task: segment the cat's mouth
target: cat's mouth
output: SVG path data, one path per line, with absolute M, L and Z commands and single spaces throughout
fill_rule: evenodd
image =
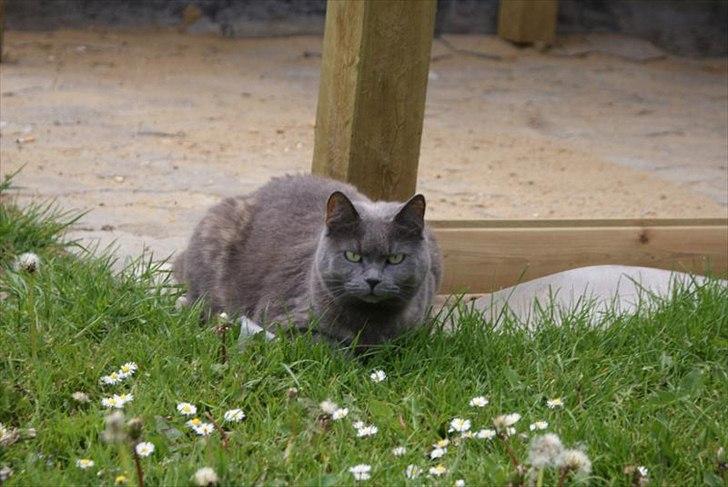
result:
M 382 301 L 386 299 L 386 296 L 376 295 L 374 293 L 370 293 L 365 295 L 359 296 L 359 299 L 365 302 L 370 303 L 377 303 Z

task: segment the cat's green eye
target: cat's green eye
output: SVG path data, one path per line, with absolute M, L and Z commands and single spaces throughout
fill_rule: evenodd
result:
M 400 253 L 398 254 L 392 254 L 387 257 L 387 263 L 394 265 L 401 263 L 404 259 L 404 254 Z
M 355 252 L 351 251 L 346 251 L 345 254 L 345 258 L 349 261 L 355 263 L 359 263 L 362 259 L 361 255 Z

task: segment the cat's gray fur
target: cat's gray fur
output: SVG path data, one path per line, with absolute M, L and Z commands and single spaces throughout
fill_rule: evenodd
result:
M 317 333 L 334 342 L 348 343 L 357 337 L 360 345 L 377 344 L 423 323 L 441 279 L 441 258 L 437 244 L 424 222 L 425 200 L 418 194 L 407 203 L 373 202 L 347 184 L 313 176 L 288 176 L 275 179 L 248 196 L 227 199 L 211 209 L 196 227 L 187 249 L 174 263 L 177 280 L 188 284 L 188 299 L 206 298 L 211 311 L 245 315 L 266 327 L 287 326 L 305 329 L 313 322 Z M 387 255 L 405 253 L 404 261 L 395 265 L 386 263 Z M 347 250 L 361 254 L 362 261 L 354 264 L 344 257 Z M 364 279 L 382 279 L 373 288 Z

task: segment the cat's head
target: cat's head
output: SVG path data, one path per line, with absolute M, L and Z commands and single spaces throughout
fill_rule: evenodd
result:
M 428 273 L 431 263 L 424 232 L 425 198 L 421 195 L 416 195 L 405 203 L 353 201 L 338 190 L 329 197 L 325 211 L 325 231 L 321 238 L 316 256 L 316 263 L 324 288 L 339 302 L 404 304 L 415 294 Z

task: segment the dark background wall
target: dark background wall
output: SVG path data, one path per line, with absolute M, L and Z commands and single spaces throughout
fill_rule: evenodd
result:
M 189 28 L 192 32 L 213 33 L 230 36 L 266 36 L 322 33 L 326 0 L 6 0 L 7 29 L 41 29 L 80 28 L 96 25 L 121 27 L 172 26 L 181 24 L 185 8 L 192 3 L 203 16 Z M 559 0 L 559 33 L 600 32 L 617 32 L 644 38 L 675 54 L 723 56 L 728 54 L 728 0 Z M 494 33 L 496 29 L 498 0 L 439 0 L 436 33 Z

